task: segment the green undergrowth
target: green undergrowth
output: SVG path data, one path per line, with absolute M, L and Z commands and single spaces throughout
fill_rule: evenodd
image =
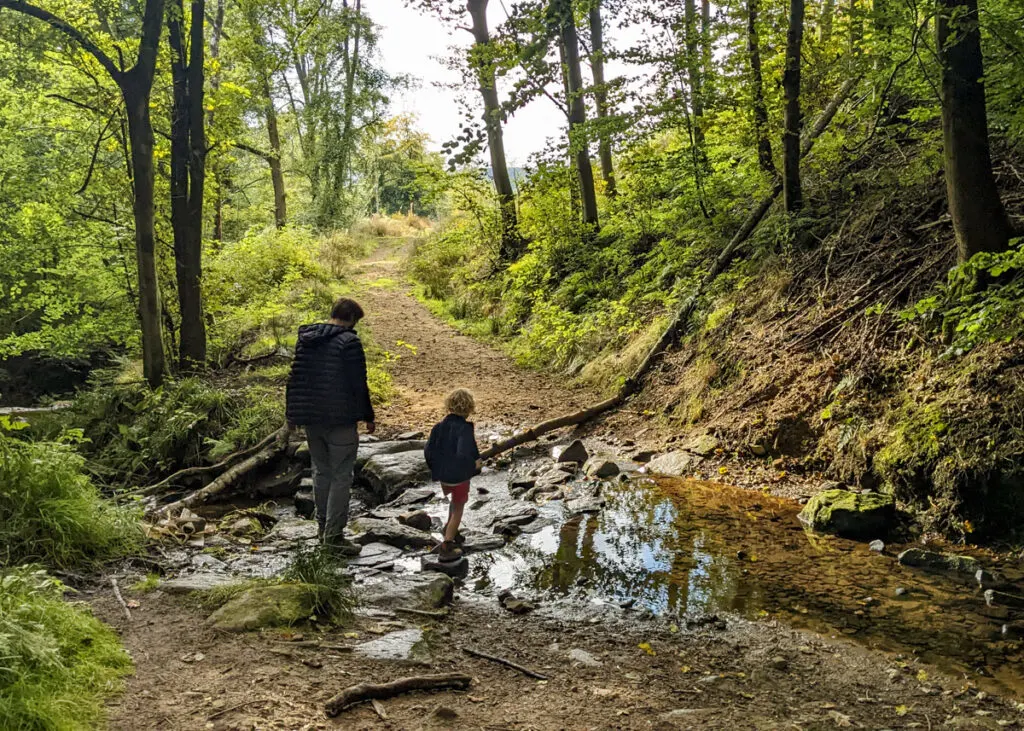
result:
M 50 441 L 37 442 L 23 440 L 0 427 L 0 563 L 7 565 L 31 562 L 62 569 L 92 565 L 131 553 L 141 547 L 142 537 L 135 512 L 131 509 L 117 506 L 103 499 L 84 469 L 85 461 L 70 444 Z
M 43 571 L 26 566 L 0 570 L 0 728 L 12 730 L 67 731 L 103 727 L 106 699 L 121 690 L 123 678 L 131 672 L 132 664 L 114 632 L 94 617 L 85 605 L 63 600 L 63 585 Z

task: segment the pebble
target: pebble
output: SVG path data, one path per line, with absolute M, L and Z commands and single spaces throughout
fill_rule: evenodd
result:
M 880 540 L 872 540 L 869 545 L 869 549 L 874 552 L 881 553 L 885 550 L 885 543 Z
M 771 667 L 777 670 L 786 670 L 788 667 L 788 662 L 785 657 L 779 656 L 775 656 L 771 658 L 770 663 Z

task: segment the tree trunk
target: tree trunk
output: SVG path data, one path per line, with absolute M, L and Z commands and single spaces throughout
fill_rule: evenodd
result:
M 758 158 L 761 169 L 768 174 L 775 175 L 776 173 L 769 133 L 768 116 L 763 87 L 763 78 L 759 39 L 757 28 L 758 0 L 748 0 L 747 33 L 747 43 L 751 75 L 755 137 L 757 142 Z
M 355 84 L 360 60 L 361 24 L 361 0 L 355 0 L 354 14 L 355 18 L 354 23 L 350 22 L 348 33 L 351 33 L 354 25 L 353 42 L 351 56 L 349 52 L 349 43 L 347 35 L 344 45 L 345 50 L 344 61 L 346 78 L 343 119 L 343 127 L 341 137 L 341 148 L 335 180 L 336 184 L 344 188 L 348 185 L 349 167 L 353 144 L 353 126 L 355 102 Z
M 945 176 L 949 208 L 957 239 L 959 262 L 964 263 L 976 253 L 984 251 L 996 252 L 1008 249 L 1010 226 L 993 176 L 988 138 L 986 101 L 977 0 L 938 0 L 937 41 L 942 68 L 942 120 Z
M 180 367 L 187 372 L 203 366 L 206 359 L 206 337 L 201 288 L 203 213 L 203 198 L 205 183 L 205 113 L 204 104 L 205 0 L 192 0 L 188 60 L 183 41 L 183 2 L 175 0 L 174 12 L 168 15 L 168 25 L 174 98 L 171 125 L 171 212 L 180 316 Z
M 475 67 L 484 108 L 483 120 L 485 127 L 493 181 L 499 204 L 502 231 L 500 257 L 503 262 L 513 262 L 522 255 L 522 240 L 518 233 L 518 227 L 515 194 L 507 166 L 503 137 L 503 114 L 498 97 L 494 64 L 488 56 L 491 42 L 486 15 L 488 0 L 468 0 L 467 8 L 472 24 L 471 29 L 474 39 L 474 47 L 471 53 L 471 65 Z
M 698 157 L 702 156 L 704 147 L 703 113 L 704 115 L 702 80 L 700 69 L 700 47 L 697 23 L 695 0 L 684 0 L 684 39 L 686 54 L 687 79 L 690 90 L 690 109 L 693 120 L 693 142 L 698 151 Z
M 822 44 L 828 44 L 832 37 L 835 12 L 835 0 L 825 0 L 823 4 L 820 21 L 820 37 Z
M 147 80 L 142 74 L 134 74 L 125 80 L 122 89 L 128 123 L 134 195 L 133 210 L 134 215 L 139 302 L 139 315 L 141 324 L 144 378 L 152 388 L 160 387 L 166 370 L 161 329 L 161 307 L 155 254 L 154 173 L 153 154 L 154 140 L 149 111 L 149 99 L 152 82 L 152 73 Z
M 786 210 L 792 213 L 802 208 L 803 204 L 800 171 L 800 133 L 801 129 L 800 92 L 801 54 L 804 20 L 804 0 L 790 0 L 790 10 L 789 27 L 787 35 L 786 60 L 783 82 L 785 97 L 785 129 L 783 142 L 784 154 L 784 199 Z
M 580 192 L 584 224 L 596 228 L 599 224 L 594 178 L 585 128 L 586 122 L 586 114 L 579 54 L 579 44 L 571 0 L 555 0 L 561 41 L 565 54 L 565 62 L 569 94 L 567 105 L 569 112 L 569 148 L 574 157 L 580 184 Z
M 218 244 L 223 241 L 223 212 L 224 198 L 223 191 L 225 187 L 224 164 L 218 160 L 213 166 L 213 173 L 215 189 L 214 214 L 214 229 L 213 238 Z M 223 29 L 225 10 L 225 0 L 217 0 L 217 8 L 211 31 L 210 50 L 210 60 L 216 62 L 219 58 L 220 41 L 223 34 Z M 219 90 L 221 81 L 221 74 L 219 69 L 211 76 L 210 83 L 211 92 L 216 95 Z M 207 114 L 207 126 L 212 129 L 214 121 L 214 112 L 212 108 Z
M 271 154 L 266 158 L 270 167 L 274 196 L 275 224 L 278 229 L 283 228 L 287 221 L 287 211 L 286 194 L 281 161 L 281 147 L 276 112 L 269 84 L 265 79 L 264 84 L 264 90 L 266 97 L 266 122 Z
M 610 134 L 608 127 L 609 109 L 604 68 L 605 55 L 603 39 L 603 26 L 601 14 L 601 0 L 592 0 L 589 12 L 589 21 L 591 36 L 591 54 L 590 59 L 595 91 L 595 101 L 596 113 L 599 124 L 598 129 L 599 157 L 606 193 L 610 198 L 615 195 L 615 183 Z

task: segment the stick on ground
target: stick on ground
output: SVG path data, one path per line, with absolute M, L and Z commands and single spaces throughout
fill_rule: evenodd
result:
M 470 655 L 503 665 L 516 670 L 530 677 L 540 680 L 549 680 L 548 676 L 542 674 L 501 657 L 492 655 L 475 650 L 471 648 L 463 647 L 463 651 Z
M 127 619 L 130 621 L 132 620 L 132 615 L 130 610 L 122 595 L 116 577 L 110 577 L 110 581 L 115 597 L 120 605 Z
M 446 673 L 444 674 L 406 677 L 387 683 L 380 684 L 362 683 L 345 689 L 325 704 L 325 711 L 328 716 L 334 717 L 353 705 L 367 701 L 388 699 L 401 694 L 418 691 L 451 690 L 467 690 L 472 680 L 471 676 L 459 673 Z

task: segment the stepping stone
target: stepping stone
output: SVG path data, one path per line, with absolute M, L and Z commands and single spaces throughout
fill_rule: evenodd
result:
M 460 578 L 468 575 L 469 565 L 469 561 L 464 555 L 453 561 L 442 561 L 435 555 L 432 554 L 421 557 L 421 567 L 424 572 L 438 572 L 456 578 Z

